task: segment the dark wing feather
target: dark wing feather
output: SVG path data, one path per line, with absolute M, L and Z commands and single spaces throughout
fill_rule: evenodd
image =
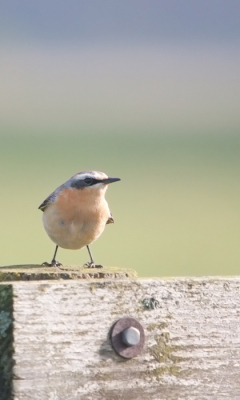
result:
M 56 192 L 54 192 L 50 194 L 39 207 L 39 209 L 43 211 L 44 212 L 48 205 L 55 201 L 55 200 L 57 197 L 57 196 Z

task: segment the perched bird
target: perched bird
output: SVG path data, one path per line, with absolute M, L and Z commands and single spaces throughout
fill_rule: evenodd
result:
M 51 240 L 57 245 L 54 254 L 51 264 L 43 263 L 52 266 L 57 266 L 62 265 L 56 259 L 57 250 L 59 246 L 66 249 L 80 249 L 86 246 L 88 250 L 91 261 L 85 264 L 88 268 L 101 267 L 101 265 L 96 265 L 93 260 L 90 250 L 89 245 L 101 235 L 105 228 L 106 224 L 114 222 L 107 203 L 105 196 L 108 184 L 121 180 L 118 178 L 109 178 L 105 173 L 96 171 L 85 171 L 76 174 L 63 184 L 56 189 L 38 208 L 43 211 L 43 224 L 46 231 Z

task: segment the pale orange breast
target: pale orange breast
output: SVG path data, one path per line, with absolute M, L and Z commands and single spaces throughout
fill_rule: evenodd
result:
M 92 190 L 84 189 L 85 190 L 71 189 L 68 188 L 61 192 L 55 202 L 48 207 L 44 213 L 44 226 L 51 239 L 60 246 L 65 248 L 78 249 L 91 243 L 99 237 L 104 230 L 109 214 L 109 210 L 108 205 L 103 195 Z

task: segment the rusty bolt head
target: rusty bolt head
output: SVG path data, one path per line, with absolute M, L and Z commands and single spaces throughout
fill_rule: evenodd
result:
M 125 358 L 132 358 L 138 355 L 142 350 L 144 345 L 145 337 L 144 331 L 142 325 L 136 320 L 133 318 L 128 317 L 120 319 L 116 322 L 112 328 L 110 336 L 113 348 L 119 355 Z

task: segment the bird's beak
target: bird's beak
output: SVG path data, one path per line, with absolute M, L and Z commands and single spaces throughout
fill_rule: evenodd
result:
M 105 184 L 109 184 L 114 182 L 122 180 L 119 178 L 106 178 L 108 179 L 104 179 L 102 182 Z

